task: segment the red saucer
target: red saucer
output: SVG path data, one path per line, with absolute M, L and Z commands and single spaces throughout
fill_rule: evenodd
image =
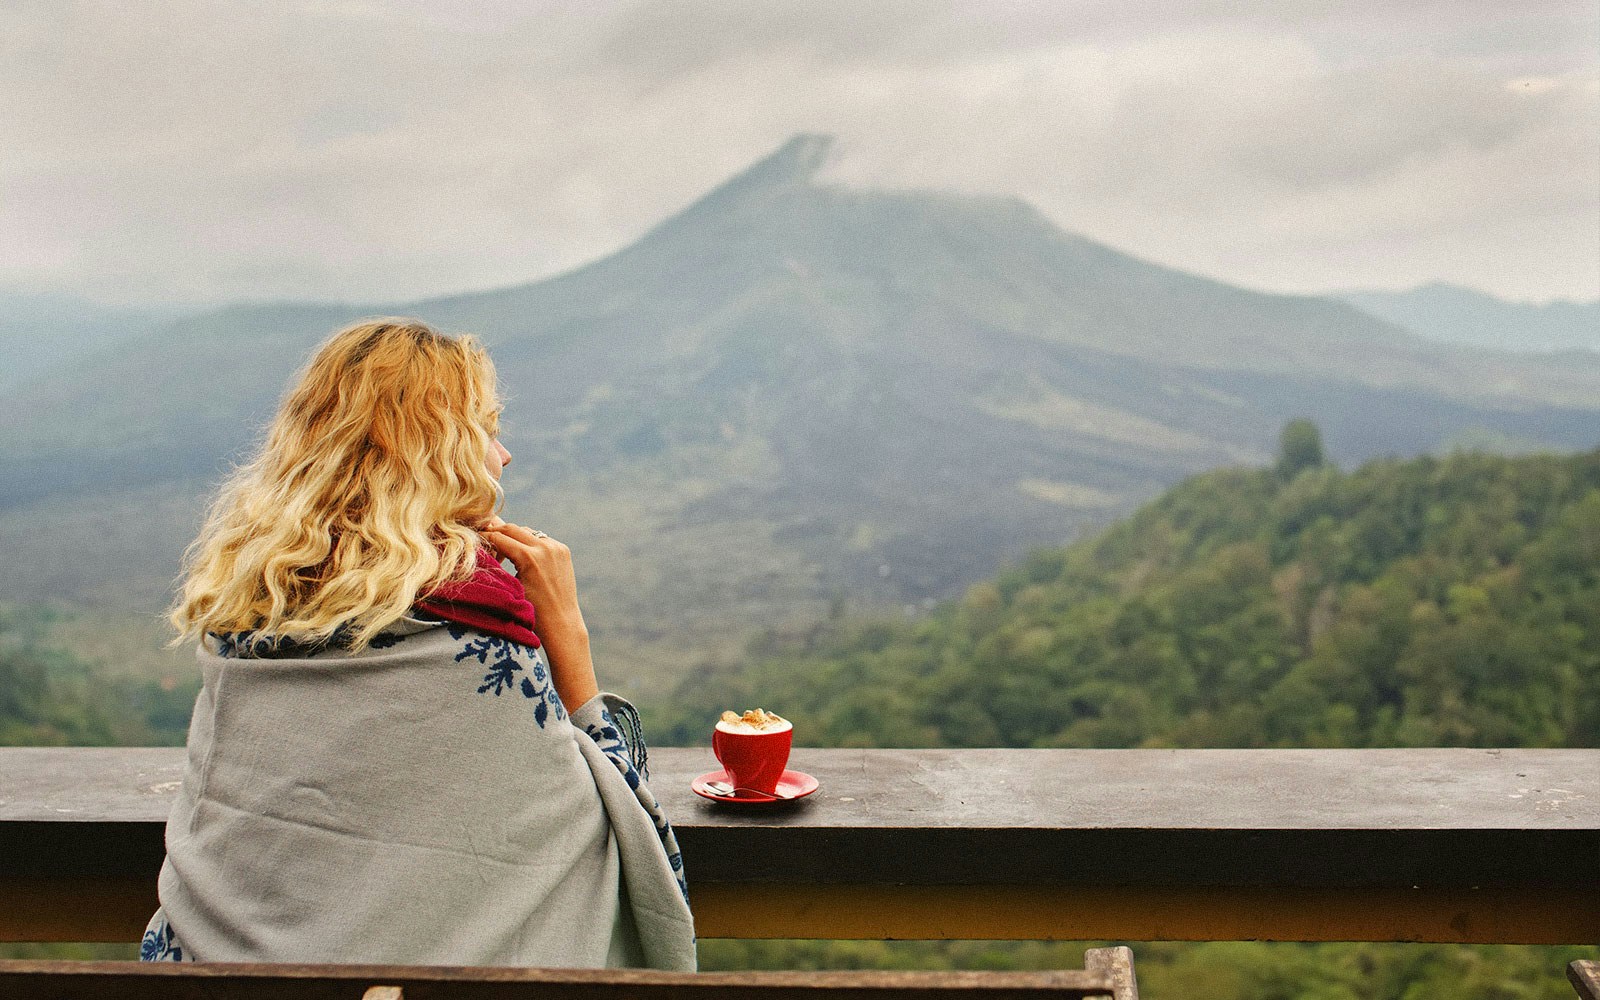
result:
M 731 778 L 725 770 L 719 769 L 699 776 L 691 782 L 691 790 L 697 794 L 712 801 L 745 804 L 773 804 L 795 800 L 809 795 L 820 786 L 816 778 L 803 772 L 786 769 L 777 782 L 776 793 L 782 798 L 771 798 L 745 793 L 737 793 L 730 795 L 718 795 L 704 787 L 708 781 L 720 781 L 732 784 Z

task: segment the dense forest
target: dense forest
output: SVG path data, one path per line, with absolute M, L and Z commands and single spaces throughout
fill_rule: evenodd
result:
M 1044 550 L 926 613 L 855 615 L 842 605 L 812 629 L 763 634 L 736 663 L 702 663 L 666 706 L 644 706 L 656 743 L 701 744 L 720 708 L 765 706 L 793 719 L 799 743 L 821 746 L 1210 747 L 1421 746 L 1600 747 L 1600 452 L 1508 458 L 1478 453 L 1373 462 L 1347 473 L 1325 462 L 1316 428 L 1298 420 L 1285 428 L 1275 467 L 1224 469 L 1194 477 L 1101 534 L 1064 548 Z M 1146 996 L 1193 995 L 1224 1000 L 1498 1000 L 1570 997 L 1560 969 L 1594 948 L 1222 942 L 1134 944 Z M 48 616 L 16 609 L 0 615 L 0 744 L 181 744 L 196 681 L 175 685 L 109 674 L 46 642 Z M 703 968 L 915 967 L 932 968 L 1043 968 L 1081 965 L 1082 942 L 792 942 L 702 941 Z M 1 954 L 61 953 L 61 946 L 9 946 Z
M 671 743 L 701 742 L 716 708 L 761 705 L 791 717 L 800 743 L 821 746 L 1004 746 L 1037 747 L 1600 746 L 1600 452 L 1507 458 L 1475 453 L 1374 462 L 1346 474 L 1324 462 L 1316 428 L 1298 421 L 1287 426 L 1275 468 L 1221 470 L 1193 478 L 1100 535 L 1064 549 L 1044 550 L 922 617 L 838 615 L 812 632 L 763 636 L 743 662 L 694 672 L 659 723 Z M 1135 944 L 1143 993 L 1234 1000 L 1557 1000 L 1571 994 L 1560 970 L 1574 958 L 1596 958 L 1595 948 L 1385 944 L 1279 944 L 1220 942 Z M 1085 946 L 1042 942 L 706 942 L 700 950 L 707 968 L 880 967 L 929 968 L 1050 968 L 1077 965 Z
M 1508 458 L 1478 453 L 1373 462 L 1347 474 L 1323 461 L 1315 427 L 1296 421 L 1285 429 L 1279 462 L 1269 469 L 1230 468 L 1193 477 L 1102 534 L 1067 548 L 1041 551 L 923 616 L 857 617 L 846 614 L 805 633 L 765 635 L 739 664 L 698 669 L 680 688 L 660 724 L 671 744 L 703 741 L 709 707 L 762 704 L 792 718 L 800 742 L 823 746 L 1169 747 L 1600 746 L 1600 452 Z
M 48 608 L 0 606 L 0 746 L 121 746 L 182 745 L 199 683 L 198 671 L 187 683 L 164 682 L 109 670 L 103 665 L 92 664 L 51 638 L 50 627 L 58 614 Z

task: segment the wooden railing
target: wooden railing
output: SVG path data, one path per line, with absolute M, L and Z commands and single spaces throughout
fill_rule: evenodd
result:
M 1591 944 L 1600 936 L 1600 750 L 795 750 L 791 766 L 818 776 L 821 789 L 803 801 L 753 809 L 710 803 L 689 792 L 690 779 L 715 767 L 707 749 L 652 749 L 653 787 L 675 824 L 684 855 L 700 937 L 1124 940 L 1336 940 Z M 184 768 L 181 749 L 0 749 L 0 940 L 135 941 L 153 910 L 164 820 Z

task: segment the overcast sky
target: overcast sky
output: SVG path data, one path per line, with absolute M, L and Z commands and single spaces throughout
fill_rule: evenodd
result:
M 1067 228 L 1152 260 L 1261 290 L 1305 292 L 1449 281 L 1519 300 L 1600 298 L 1600 11 L 1593 0 L 1317 0 L 1059 0 L 1019 3 L 674 0 L 660 3 L 307 0 L 246 3 L 7 0 L 0 7 L 0 289 L 72 292 L 114 305 L 293 298 L 383 303 L 526 282 L 611 252 L 798 131 L 830 132 L 840 138 L 831 178 L 855 185 L 937 188 L 1021 195 Z

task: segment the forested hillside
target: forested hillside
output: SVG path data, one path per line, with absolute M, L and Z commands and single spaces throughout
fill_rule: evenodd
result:
M 1315 428 L 1300 422 L 1288 427 L 1275 469 L 1226 469 L 1192 478 L 1108 531 L 1069 548 L 1045 550 L 921 618 L 855 618 L 844 613 L 810 633 L 767 636 L 743 665 L 695 673 L 660 724 L 671 742 L 701 742 L 720 708 L 760 705 L 793 718 L 799 743 L 828 746 L 1299 747 L 1320 746 L 1600 746 L 1600 453 L 1508 459 L 1478 454 L 1370 463 L 1348 474 L 1323 463 Z M 1202 996 L 1212 1000 L 1498 1000 L 1566 997 L 1565 963 L 1598 956 L 1594 948 L 1392 944 L 1214 943 L 1135 943 L 1142 991 L 1151 997 Z M 826 942 L 706 941 L 700 950 L 704 968 L 1057 968 L 1080 964 L 1084 944 L 1037 942 Z
M 811 632 L 769 636 L 739 665 L 697 672 L 678 691 L 666 729 L 669 742 L 697 742 L 715 709 L 759 704 L 793 718 L 799 740 L 812 745 L 1110 747 L 1600 746 L 1600 452 L 1508 458 L 1472 453 L 1373 463 L 1347 473 L 1323 462 L 1315 427 L 1298 421 L 1285 429 L 1281 458 L 1273 469 L 1224 469 L 1191 478 L 1110 530 L 1069 548 L 1044 550 L 923 617 L 856 619 L 843 615 Z
M 0 607 L 0 746 L 182 745 L 199 682 L 198 671 L 182 681 L 171 677 L 155 680 L 97 669 L 51 640 L 51 613 L 35 608 Z

